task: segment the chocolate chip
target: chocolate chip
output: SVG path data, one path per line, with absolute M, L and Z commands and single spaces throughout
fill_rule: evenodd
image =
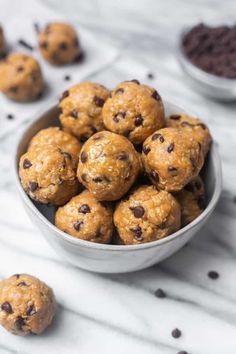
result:
M 65 81 L 70 81 L 71 80 L 71 76 L 69 75 L 65 75 L 64 78 Z
M 151 96 L 153 98 L 158 101 L 161 99 L 161 98 L 157 91 L 155 89 Z
M 87 182 L 87 176 L 84 172 L 81 176 L 81 179 L 85 182 Z
M 127 131 L 123 132 L 123 135 L 128 138 L 131 132 L 131 130 L 125 130 Z
M 61 101 L 69 96 L 69 91 L 67 90 L 63 92 L 60 100 Z
M 82 163 L 86 163 L 86 162 L 88 158 L 88 156 L 86 152 L 84 150 L 81 154 L 81 157 L 80 158 Z
M 18 66 L 16 69 L 17 72 L 21 72 L 24 71 L 24 67 L 22 66 Z
M 66 42 L 61 42 L 59 45 L 59 49 L 65 51 L 63 50 L 67 50 L 68 47 Z
M 136 207 L 130 207 L 130 209 L 132 212 L 135 218 L 142 218 L 145 212 L 144 208 L 142 206 L 138 206 Z
M 115 94 L 122 93 L 124 93 L 124 89 L 122 88 L 118 88 L 115 92 Z
M 144 118 L 140 115 L 136 117 L 134 123 L 136 127 L 141 126 L 143 124 Z
M 149 147 L 145 146 L 143 146 L 142 150 L 145 155 L 147 155 L 151 150 Z
M 73 118 L 78 118 L 78 111 L 75 109 L 73 109 L 70 114 Z
M 13 86 L 9 88 L 9 91 L 13 93 L 17 93 L 18 89 L 18 87 L 17 86 Z
M 101 177 L 97 176 L 92 179 L 94 181 L 92 182 L 98 183 L 103 181 L 103 179 Z
M 119 120 L 117 116 L 116 114 L 113 118 L 113 120 L 116 124 L 117 122 L 118 124 Z
M 159 176 L 157 172 L 153 170 L 152 170 L 150 174 L 151 178 L 155 180 L 157 183 L 159 180 Z
M 15 276 L 18 280 L 20 278 L 20 274 L 15 274 L 12 276 Z
M 138 241 L 142 241 L 143 239 L 142 234 L 142 230 L 140 226 L 135 226 L 134 228 L 130 228 L 130 231 L 134 234 L 134 238 Z
M 175 146 L 174 143 L 171 143 L 167 148 L 167 152 L 170 153 L 173 151 Z
M 15 322 L 15 325 L 16 329 L 21 331 L 23 326 L 25 325 L 25 323 L 24 318 L 23 318 L 20 316 L 18 316 Z
M 182 121 L 184 122 L 181 122 L 181 126 L 184 127 L 186 126 L 193 127 L 195 126 L 191 123 L 186 121 Z
M 62 152 L 62 153 L 64 157 L 70 159 L 68 160 L 72 160 L 72 158 L 71 154 L 70 154 L 67 152 Z
M 10 314 L 14 313 L 13 312 L 11 304 L 9 302 L 5 302 L 1 305 L 1 309 L 7 313 Z
M 166 298 L 166 294 L 164 290 L 160 288 L 155 291 L 155 296 L 159 298 Z
M 154 77 L 155 76 L 151 73 L 148 73 L 147 75 L 148 79 L 153 79 Z
M 138 85 L 140 85 L 140 83 L 137 79 L 133 79 L 129 81 L 135 83 Z
M 178 328 L 175 328 L 174 331 L 173 329 L 171 333 L 173 338 L 179 338 L 180 337 L 182 333 L 181 332 Z
M 48 45 L 48 42 L 46 41 L 41 42 L 39 43 L 39 47 L 42 49 L 47 49 Z
M 128 158 L 128 154 L 124 152 L 123 152 L 119 154 L 118 154 L 116 158 L 118 160 L 127 160 Z
M 159 140 L 162 144 L 164 141 L 164 137 L 159 133 L 155 133 L 152 137 L 152 141 L 154 141 L 158 139 L 159 139 Z
M 79 207 L 78 211 L 81 213 L 86 214 L 91 212 L 90 208 L 87 204 L 83 204 Z
M 23 169 L 27 169 L 31 167 L 32 165 L 32 164 L 28 159 L 24 159 L 23 164 Z
M 180 120 L 181 116 L 182 115 L 175 114 L 174 115 L 170 115 L 170 117 L 169 118 L 173 120 Z
M 219 278 L 219 273 L 215 271 L 209 271 L 208 273 L 208 277 L 211 279 L 215 280 L 215 279 Z
M 31 192 L 35 192 L 36 191 L 38 187 L 38 183 L 36 182 L 29 182 L 29 188 Z
M 19 44 L 24 47 L 32 51 L 34 50 L 33 46 L 31 45 L 23 39 L 19 39 L 18 41 L 18 45 Z
M 11 120 L 14 119 L 14 115 L 12 114 L 7 114 L 7 119 Z
M 19 287 L 27 286 L 27 284 L 23 281 L 19 283 L 16 285 Z
M 98 107 L 103 107 L 104 103 L 105 103 L 104 99 L 97 97 L 99 96 L 94 96 L 93 100 Z
M 192 157 L 190 157 L 190 161 L 192 165 L 194 171 L 196 169 L 197 165 L 196 160 Z
M 81 226 L 85 223 L 84 222 L 80 220 L 76 222 L 75 222 L 73 226 L 76 231 L 80 231 Z
M 178 171 L 176 167 L 172 166 L 170 166 L 169 165 L 168 170 L 172 176 L 177 176 L 178 175 Z
M 26 310 L 26 314 L 27 316 L 31 316 L 35 314 L 36 312 L 36 310 L 34 304 L 31 304 Z

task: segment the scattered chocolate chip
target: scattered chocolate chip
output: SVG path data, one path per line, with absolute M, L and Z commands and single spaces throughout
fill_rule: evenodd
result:
M 134 238 L 138 241 L 142 241 L 143 239 L 142 234 L 142 230 L 140 226 L 135 226 L 134 228 L 130 228 L 130 231 L 134 234 Z
M 131 132 L 131 130 L 126 130 L 128 131 L 123 132 L 123 135 L 128 138 Z
M 16 69 L 17 72 L 21 72 L 24 71 L 24 67 L 22 66 L 18 66 Z
M 86 214 L 91 212 L 91 211 L 90 207 L 86 204 L 83 204 L 79 207 L 78 211 L 81 213 Z
M 209 278 L 214 280 L 219 278 L 219 273 L 216 271 L 210 271 L 209 270 L 208 275 Z
M 68 97 L 69 95 L 69 91 L 67 90 L 63 92 L 61 97 L 60 101 Z
M 151 96 L 153 98 L 158 101 L 161 99 L 161 98 L 157 91 L 155 89 Z
M 129 81 L 135 83 L 138 85 L 140 85 L 140 83 L 137 79 L 133 79 Z
M 186 121 L 183 121 L 183 123 L 182 121 L 180 125 L 183 127 L 187 126 L 192 127 L 194 127 L 194 124 L 191 123 Z
M 74 60 L 75 63 L 82 63 L 85 59 L 86 55 L 85 57 L 85 52 L 81 51 L 83 52 L 81 52 L 77 55 L 76 56 Z
M 62 152 L 62 153 L 64 157 L 70 159 L 68 160 L 72 160 L 72 158 L 71 154 L 70 154 L 67 152 Z
M 119 121 L 119 119 L 116 114 L 113 118 L 113 121 L 116 123 L 120 122 Z
M 103 179 L 101 177 L 97 176 L 92 179 L 94 181 L 92 182 L 98 183 L 103 181 Z
M 84 150 L 81 154 L 81 157 L 80 158 L 82 163 L 86 163 L 86 162 L 88 158 L 88 156 L 86 152 Z
M 81 226 L 85 223 L 84 222 L 80 220 L 76 222 L 75 222 L 73 226 L 75 227 L 73 228 L 77 231 L 80 231 Z
M 170 166 L 169 165 L 168 170 L 172 176 L 177 176 L 178 175 L 178 171 L 176 167 L 172 166 Z
M 9 302 L 5 302 L 1 305 L 1 309 L 7 313 L 10 314 L 14 313 L 13 312 L 11 304 Z
M 36 182 L 29 182 L 29 188 L 31 192 L 35 192 L 36 191 L 38 187 L 38 183 Z
M 35 314 L 36 312 L 36 310 L 34 304 L 30 305 L 26 310 L 26 314 L 27 316 L 31 316 Z
M 27 286 L 27 284 L 23 281 L 19 283 L 16 285 L 19 287 Z
M 59 49 L 65 51 L 63 50 L 67 50 L 68 47 L 66 42 L 61 42 L 59 45 Z
M 159 180 L 159 176 L 157 172 L 153 170 L 152 170 L 150 174 L 151 178 L 155 180 L 157 183 Z
M 155 76 L 151 73 L 148 73 L 147 75 L 148 79 L 153 79 L 154 77 Z
M 12 114 L 7 114 L 7 119 L 11 120 L 14 119 L 14 115 Z
M 167 152 L 170 153 L 173 151 L 175 146 L 174 143 L 171 143 L 167 148 Z
M 119 154 L 118 154 L 116 158 L 118 160 L 127 160 L 128 158 L 128 154 L 124 152 L 123 152 Z
M 104 103 L 105 103 L 104 99 L 97 97 L 99 96 L 94 96 L 93 100 L 98 107 L 103 107 Z
M 78 118 L 78 111 L 75 109 L 72 110 L 70 115 L 74 118 Z
M 115 94 L 122 93 L 124 93 L 124 89 L 122 88 L 118 88 L 115 92 Z
M 84 172 L 81 176 L 81 179 L 85 182 L 87 182 L 87 176 Z
M 33 25 L 36 33 L 38 34 L 40 32 L 40 28 L 38 23 L 34 23 Z
M 18 316 L 15 322 L 15 325 L 16 329 L 21 331 L 23 326 L 25 325 L 25 323 L 24 318 L 23 318 L 20 316 Z
M 140 115 L 136 117 L 134 123 L 136 127 L 141 126 L 143 124 L 144 118 Z
M 15 276 L 18 280 L 20 278 L 20 274 L 15 274 L 12 276 Z
M 31 167 L 32 165 L 32 164 L 28 159 L 24 159 L 23 164 L 23 169 L 27 169 Z
M 166 293 L 163 289 L 159 288 L 155 291 L 155 296 L 159 298 L 166 298 Z
M 182 333 L 181 332 L 178 328 L 175 328 L 174 331 L 173 329 L 171 333 L 173 338 L 179 338 L 180 337 Z
M 162 144 L 164 141 L 164 137 L 159 133 L 155 133 L 154 135 L 153 133 L 152 140 L 153 141 L 154 141 L 158 139 L 159 139 L 159 140 Z
M 171 114 L 169 118 L 173 120 L 180 120 L 181 116 L 182 115 L 174 114 L 172 116 Z
M 198 205 L 201 210 L 204 210 L 206 206 L 205 199 L 203 196 L 200 196 L 197 200 Z
M 31 45 L 23 39 L 19 39 L 18 42 L 18 44 L 32 51 L 34 50 L 33 46 Z
M 64 78 L 65 81 L 70 81 L 71 80 L 71 76 L 69 75 L 65 75 Z
M 151 150 L 149 147 L 145 146 L 143 146 L 142 150 L 145 155 L 147 155 Z
M 138 206 L 136 207 L 130 207 L 130 209 L 132 212 L 135 218 L 142 218 L 145 212 L 144 208 L 142 206 Z
M 47 49 L 48 47 L 48 42 L 47 41 L 43 41 L 39 43 L 39 47 L 42 49 Z

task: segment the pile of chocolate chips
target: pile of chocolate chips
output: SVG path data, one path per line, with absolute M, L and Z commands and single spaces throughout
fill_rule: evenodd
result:
M 211 74 L 226 78 L 236 78 L 236 25 L 231 27 L 227 26 L 210 27 L 203 24 L 199 24 L 192 28 L 183 38 L 182 47 L 185 54 L 194 65 Z

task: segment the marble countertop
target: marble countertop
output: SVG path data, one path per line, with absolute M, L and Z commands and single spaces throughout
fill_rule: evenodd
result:
M 52 326 L 42 336 L 15 337 L 0 327 L 0 354 L 78 354 L 121 354 L 126 353 L 139 354 L 175 354 L 183 349 L 190 354 L 236 354 L 236 198 L 236 114 L 236 103 L 223 103 L 215 102 L 193 91 L 179 67 L 175 51 L 179 32 L 183 26 L 201 21 L 216 23 L 224 21 L 236 21 L 235 1 L 206 0 L 192 1 L 183 0 L 163 1 L 147 0 L 105 1 L 43 0 L 44 5 L 51 11 L 65 15 L 70 20 L 76 21 L 93 34 L 98 46 L 104 42 L 117 49 L 118 54 L 109 65 L 86 76 L 87 80 L 97 81 L 111 87 L 123 79 L 136 78 L 157 88 L 163 97 L 188 107 L 195 112 L 208 124 L 219 147 L 222 159 L 224 183 L 223 192 L 216 210 L 207 224 L 191 242 L 179 252 L 160 264 L 139 272 L 120 275 L 99 275 L 77 269 L 63 262 L 47 243 L 25 214 L 15 188 L 13 172 L 13 157 L 16 144 L 23 131 L 25 122 L 0 137 L 0 278 L 23 272 L 34 274 L 52 286 L 57 297 L 58 311 Z M 158 298 L 153 294 L 160 287 L 168 294 L 166 298 Z M 176 327 L 181 330 L 182 336 L 175 340 L 170 332 Z M 220 276 L 214 281 L 206 275 L 211 270 L 217 271 Z M 3 0 L 8 4 L 10 13 L 14 0 Z M 35 1 L 24 0 L 33 8 Z M 148 79 L 148 73 L 153 73 L 153 79 Z M 0 127 L 6 116 L 1 116 Z M 24 8 L 19 6 L 19 11 L 24 13 Z

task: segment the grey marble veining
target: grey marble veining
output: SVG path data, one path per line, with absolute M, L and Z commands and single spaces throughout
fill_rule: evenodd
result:
M 54 288 L 58 302 L 57 316 L 52 327 L 41 336 L 25 338 L 15 337 L 0 328 L 0 354 L 14 353 L 21 354 L 72 354 L 109 353 L 176 354 L 180 349 L 192 354 L 236 354 L 236 283 L 236 204 L 234 200 L 236 193 L 236 103 L 222 104 L 203 97 L 191 89 L 177 63 L 175 50 L 178 34 L 184 25 L 202 21 L 217 23 L 224 21 L 236 22 L 236 4 L 234 0 L 223 1 L 211 0 L 192 0 L 104 1 L 43 0 L 49 9 L 61 14 L 90 30 L 99 43 L 105 41 L 118 49 L 119 57 L 104 68 L 90 75 L 86 79 L 100 82 L 111 87 L 123 79 L 136 78 L 156 87 L 164 97 L 188 107 L 205 120 L 219 146 L 223 164 L 224 190 L 218 207 L 208 223 L 189 245 L 161 264 L 140 272 L 120 275 L 98 275 L 77 269 L 62 262 L 27 217 L 16 193 L 13 176 L 12 159 L 16 143 L 24 128 L 25 122 L 15 130 L 4 135 L 0 140 L 0 278 L 18 272 L 28 272 L 40 277 Z M 168 297 L 160 300 L 154 296 L 156 288 L 164 288 Z M 217 270 L 220 274 L 220 278 L 214 281 L 207 277 L 208 270 Z M 178 339 L 171 338 L 171 330 L 176 327 L 182 330 L 182 336 Z M 155 75 L 153 80 L 146 78 L 149 71 Z M 9 14 L 14 0 L 6 0 L 9 5 Z M 28 1 L 28 6 L 33 6 L 34 1 Z M 20 13 L 25 10 L 19 6 Z

